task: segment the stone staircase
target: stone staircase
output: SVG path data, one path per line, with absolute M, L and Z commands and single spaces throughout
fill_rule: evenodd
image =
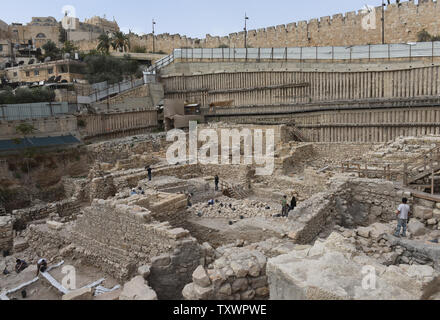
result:
M 220 182 L 220 186 L 223 194 L 228 197 L 239 200 L 247 198 L 251 194 L 251 190 L 248 187 L 247 182 L 242 182 L 239 184 L 233 185 L 226 182 Z

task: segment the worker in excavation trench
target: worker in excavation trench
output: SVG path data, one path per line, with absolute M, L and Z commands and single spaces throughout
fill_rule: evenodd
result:
M 409 220 L 410 212 L 410 206 L 406 203 L 408 203 L 408 199 L 407 198 L 403 198 L 402 200 L 402 204 L 400 204 L 396 213 L 398 217 L 398 223 L 396 231 L 394 235 L 394 236 L 398 237 L 403 236 L 401 237 L 406 237 L 407 225 Z M 400 234 L 401 230 L 402 229 L 403 229 L 403 231 L 402 235 Z
M 45 272 L 47 269 L 47 263 L 46 259 L 42 258 L 38 260 L 37 265 L 37 276 L 38 276 L 40 272 Z
M 282 200 L 282 210 L 281 217 L 287 217 L 288 215 L 289 207 L 287 203 L 287 196 L 284 196 Z

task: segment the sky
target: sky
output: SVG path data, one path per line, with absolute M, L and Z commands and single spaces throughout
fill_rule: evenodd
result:
M 249 18 L 248 23 L 248 30 L 262 28 L 341 13 L 361 10 L 365 5 L 380 6 L 381 0 L 269 0 L 164 0 L 158 1 L 142 0 L 125 0 L 121 1 L 109 0 L 53 0 L 49 1 L 19 0 L 11 1 L 1 0 L 0 9 L 0 19 L 8 23 L 16 22 L 27 23 L 34 17 L 54 16 L 59 21 L 63 16 L 63 7 L 67 5 L 73 6 L 80 21 L 96 15 L 112 20 L 115 18 L 123 32 L 131 31 L 139 34 L 152 32 L 152 18 L 156 21 L 156 34 L 165 33 L 185 35 L 191 37 L 203 38 L 208 34 L 215 36 L 224 36 L 230 33 L 243 31 L 244 25 L 244 16 L 246 11 Z

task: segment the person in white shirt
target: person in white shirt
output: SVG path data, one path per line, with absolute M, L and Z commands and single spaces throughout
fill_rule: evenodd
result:
M 403 229 L 402 237 L 406 237 L 407 225 L 410 213 L 410 206 L 406 203 L 408 203 L 408 199 L 407 198 L 403 198 L 402 200 L 402 204 L 400 204 L 396 213 L 398 217 L 398 225 L 396 231 L 394 235 L 397 237 L 401 237 L 400 236 L 401 229 Z

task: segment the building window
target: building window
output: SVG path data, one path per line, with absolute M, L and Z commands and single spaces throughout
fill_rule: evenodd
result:
M 43 33 L 38 33 L 36 36 L 36 38 L 46 38 L 45 34 Z
M 0 52 L 3 51 L 3 46 L 4 45 L 0 44 Z
M 34 73 L 35 76 L 38 76 L 39 74 L 39 70 L 35 70 Z
M 18 73 L 17 72 L 13 72 L 13 77 L 17 77 L 18 75 Z
M 48 70 L 48 74 L 53 74 L 53 68 L 49 68 Z
M 30 76 L 30 72 L 28 71 L 26 71 L 26 77 L 29 77 Z

